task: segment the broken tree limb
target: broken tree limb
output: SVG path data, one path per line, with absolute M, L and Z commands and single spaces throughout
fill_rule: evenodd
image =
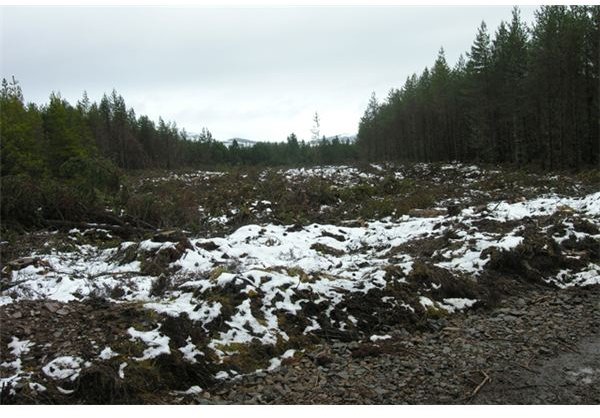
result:
M 539 372 L 533 369 L 526 364 L 522 364 L 522 363 L 517 362 L 514 364 L 516 364 L 522 368 L 536 374 L 539 374 Z
M 129 235 L 136 234 L 141 234 L 151 232 L 156 232 L 156 230 L 131 226 L 126 224 L 120 225 L 116 225 L 100 223 L 81 222 L 61 220 L 44 220 L 44 223 L 49 226 L 60 227 L 66 227 L 82 229 L 98 228 L 107 230 L 119 234 L 124 234 Z
M 479 392 L 482 388 L 484 386 L 491 380 L 490 376 L 484 371 L 480 369 L 480 373 L 483 374 L 484 378 L 479 384 L 468 397 L 469 400 L 473 399 Z

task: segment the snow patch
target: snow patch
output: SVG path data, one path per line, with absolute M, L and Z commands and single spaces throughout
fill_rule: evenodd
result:
M 389 335 L 373 335 L 368 339 L 372 342 L 387 340 L 393 338 Z
M 42 369 L 45 375 L 55 380 L 62 380 L 67 379 L 74 381 L 79 376 L 83 362 L 85 361 L 80 357 L 66 356 L 62 356 L 56 358 L 44 366 Z
M 98 358 L 102 359 L 103 360 L 108 360 L 119 355 L 118 353 L 114 352 L 111 348 L 107 346 L 102 350 L 98 356 Z
M 155 358 L 162 354 L 170 354 L 171 352 L 169 346 L 170 338 L 159 333 L 160 325 L 157 328 L 151 331 L 137 331 L 135 328 L 131 327 L 127 330 L 128 334 L 132 336 L 131 340 L 140 339 L 149 347 L 144 350 L 142 357 L 133 357 L 134 360 L 140 361 Z
M 206 355 L 202 351 L 198 350 L 195 344 L 193 344 L 190 336 L 186 341 L 187 345 L 179 348 L 178 350 L 182 353 L 185 360 L 191 363 L 196 363 L 197 361 L 195 357 L 198 355 L 202 356 Z
M 477 301 L 476 299 L 460 298 L 444 298 L 443 301 L 442 307 L 446 310 L 451 313 L 469 308 L 474 305 Z

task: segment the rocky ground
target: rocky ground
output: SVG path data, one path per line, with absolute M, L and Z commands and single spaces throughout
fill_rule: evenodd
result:
M 429 323 L 431 330 L 411 333 L 402 328 L 393 329 L 390 339 L 373 342 L 334 343 L 319 346 L 273 373 L 248 377 L 185 401 L 197 403 L 324 404 L 599 404 L 600 397 L 600 286 L 563 291 L 537 290 L 521 296 L 507 298 L 497 309 L 473 311 Z
M 154 390 L 146 395 L 145 401 L 154 403 L 189 404 L 598 404 L 600 400 L 600 285 L 566 290 L 540 289 L 506 299 L 495 309 L 472 310 L 446 318 L 431 319 L 424 330 L 410 332 L 402 327 L 391 329 L 389 339 L 344 342 L 338 341 L 317 345 L 286 361 L 275 371 L 258 373 L 216 385 L 206 391 L 186 395 L 167 390 L 168 380 L 178 376 L 163 377 L 163 384 L 140 374 Z M 61 345 L 51 350 L 67 353 L 76 346 L 86 345 L 91 353 L 96 347 L 117 342 L 131 320 L 133 310 L 118 306 L 29 302 L 3 309 L 2 335 L 21 335 L 37 341 L 61 341 Z M 20 398 L 20 403 L 69 403 L 84 400 L 94 403 L 102 402 L 102 385 L 109 385 L 98 371 L 93 369 L 84 373 L 77 383 L 71 386 L 78 394 L 63 393 L 39 394 Z M 52 356 L 40 347 L 30 351 L 24 361 Z M 116 391 L 134 390 L 132 385 L 111 388 Z M 172 373 L 176 363 L 160 366 Z M 58 320 L 69 325 L 56 328 Z
M 140 403 L 197 404 L 246 403 L 333 404 L 598 403 L 600 372 L 600 197 L 595 174 L 543 176 L 454 164 L 416 166 L 334 167 L 227 173 L 201 172 L 140 179 L 138 187 L 177 208 L 176 196 L 188 190 L 186 220 L 198 215 L 202 226 L 194 232 L 182 228 L 150 229 L 128 224 L 84 224 L 78 228 L 68 223 L 51 229 L 11 235 L 0 243 L 1 266 L 0 288 L 0 403 Z

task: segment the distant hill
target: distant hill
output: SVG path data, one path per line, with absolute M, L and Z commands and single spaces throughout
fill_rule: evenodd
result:
M 217 139 L 217 141 L 222 143 L 227 147 L 232 146 L 234 139 L 240 147 L 252 147 L 262 141 L 258 141 L 244 138 L 235 137 L 223 140 Z M 342 143 L 348 141 L 351 143 L 355 143 L 358 134 L 341 133 L 341 134 L 325 137 L 329 142 L 337 136 Z M 318 145 L 321 140 L 307 140 L 306 143 L 312 146 Z M 188 137 L 196 140 L 199 138 L 199 134 L 192 133 L 188 133 Z
M 238 137 L 225 140 L 217 140 L 228 147 L 232 145 L 235 139 L 240 147 L 251 147 L 255 145 L 261 141 L 257 141 L 243 138 L 236 138 Z M 342 134 L 335 135 L 326 137 L 326 140 L 331 141 L 337 136 L 342 143 L 348 141 L 352 143 L 356 142 L 357 134 L 342 133 Z M 321 140 L 315 141 L 310 140 L 306 142 L 311 146 L 315 146 L 319 144 Z
M 336 136 L 340 139 L 339 140 L 343 142 L 348 141 L 351 143 L 355 142 L 357 138 L 357 134 L 354 134 L 344 133 L 342 134 L 335 135 L 328 137 L 325 138 L 328 140 L 333 140 Z
M 255 145 L 258 141 L 254 141 L 249 139 L 239 138 L 229 138 L 231 139 L 224 140 L 220 140 L 218 141 L 222 143 L 228 147 L 232 146 L 234 141 L 238 141 L 237 142 L 240 147 L 251 147 Z
M 232 144 L 235 139 L 240 147 L 251 147 L 255 145 L 258 141 L 243 138 L 235 137 L 223 140 L 219 139 L 214 139 L 218 142 L 220 142 L 229 148 Z M 192 132 L 188 132 L 187 135 L 188 138 L 194 140 L 199 140 L 200 134 Z
M 343 143 L 347 141 L 351 143 L 355 143 L 357 138 L 357 134 L 353 134 L 343 133 L 337 135 L 329 136 L 325 138 L 326 140 L 331 141 L 336 137 Z M 321 141 L 323 139 L 318 139 L 320 140 L 314 140 L 308 141 L 308 145 L 314 146 L 318 145 Z

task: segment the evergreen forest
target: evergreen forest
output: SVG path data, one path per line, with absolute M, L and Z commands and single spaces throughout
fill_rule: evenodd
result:
M 598 166 L 600 141 L 599 124 L 600 6 L 543 6 L 536 13 L 535 23 L 531 29 L 522 22 L 518 8 L 514 8 L 510 22 L 503 22 L 492 35 L 483 21 L 469 50 L 452 68 L 447 62 L 442 48 L 431 67 L 409 77 L 400 89 L 391 89 L 387 97 L 380 102 L 373 95 L 361 121 L 358 136 L 361 155 L 370 160 L 386 158 L 409 161 L 433 161 L 454 160 L 467 162 L 508 163 L 519 166 L 530 165 L 546 170 L 578 169 Z
M 387 97 L 380 101 L 373 95 L 359 124 L 357 142 L 323 139 L 309 142 L 299 141 L 294 133 L 280 143 L 258 143 L 251 147 L 241 147 L 235 142 L 229 147 L 214 139 L 206 127 L 198 136 L 191 136 L 173 122 L 155 121 L 134 111 L 116 91 L 102 97 L 99 102 L 92 102 L 85 93 L 74 105 L 53 91 L 46 104 L 26 103 L 18 79 L 3 79 L 0 94 L 0 128 L 3 219 L 28 223 L 41 218 L 67 219 L 112 196 L 119 190 L 119 178 L 125 171 L 147 169 L 173 169 L 208 167 L 222 165 L 301 165 L 372 161 L 424 162 L 453 161 L 511 165 L 546 170 L 578 170 L 598 167 L 600 160 L 599 68 L 600 64 L 600 6 L 542 6 L 537 11 L 531 28 L 522 21 L 518 7 L 514 8 L 510 20 L 503 23 L 492 33 L 483 21 L 469 50 L 452 66 L 448 65 L 442 48 L 432 66 L 407 78 L 403 86 L 391 89 Z

